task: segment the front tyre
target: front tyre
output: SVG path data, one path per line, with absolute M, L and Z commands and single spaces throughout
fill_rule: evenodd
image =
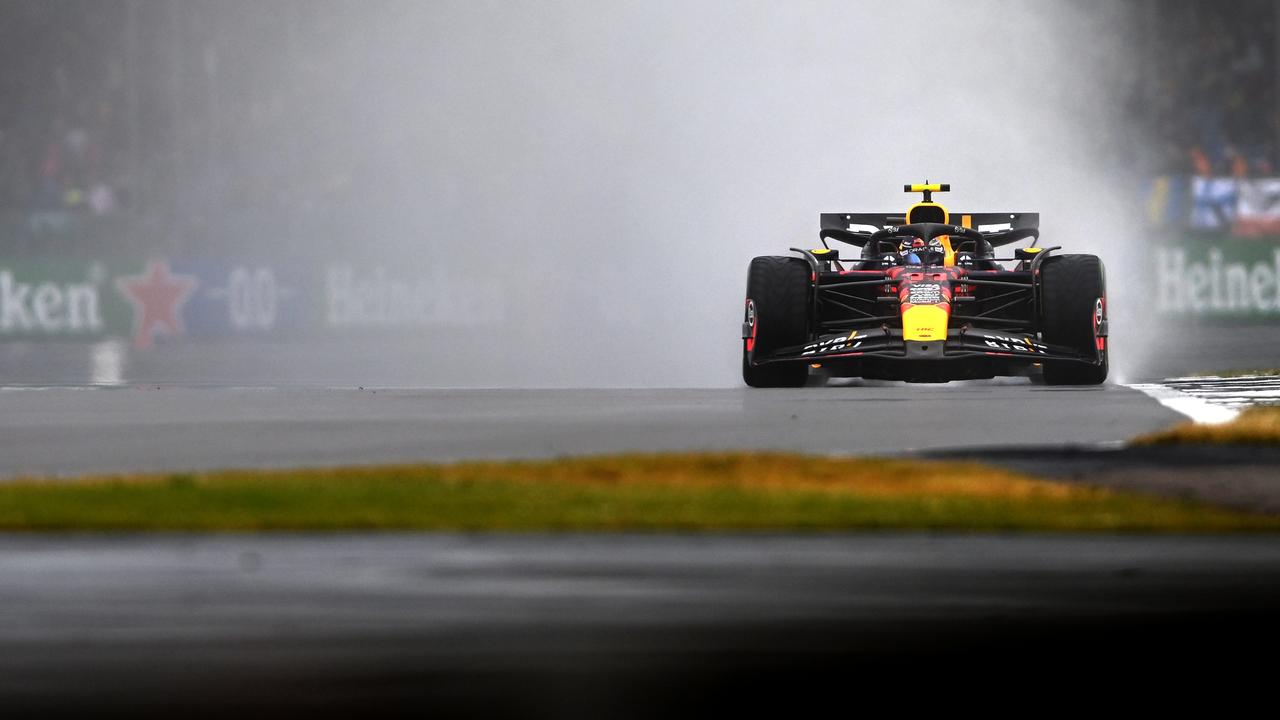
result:
M 1100 355 L 1101 362 L 1097 364 L 1046 361 L 1043 368 L 1044 380 L 1048 385 L 1095 385 L 1103 383 L 1107 377 L 1109 361 L 1106 338 L 1099 336 L 1099 325 L 1105 318 L 1106 291 L 1104 266 L 1099 258 L 1093 255 L 1064 255 L 1046 258 L 1042 268 L 1043 338 L 1047 343 L 1070 347 L 1087 356 Z
M 747 385 L 758 388 L 779 387 L 803 387 L 808 379 L 808 367 L 803 362 L 752 365 L 752 358 L 765 357 L 778 349 L 801 344 L 807 339 L 810 298 L 810 267 L 802 258 L 778 256 L 762 256 L 752 260 L 748 273 L 746 318 L 749 336 L 744 342 L 743 365 L 743 378 Z

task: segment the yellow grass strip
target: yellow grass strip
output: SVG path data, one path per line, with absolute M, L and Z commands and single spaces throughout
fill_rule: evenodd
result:
M 1194 373 L 1191 377 L 1213 377 L 1234 378 L 1257 377 L 1272 377 L 1280 375 L 1280 368 L 1272 368 L 1268 369 L 1250 369 L 1212 372 L 1202 372 Z
M 1186 422 L 1165 430 L 1141 436 L 1131 442 L 1136 445 L 1206 444 L 1259 445 L 1280 445 L 1280 406 L 1255 406 L 1244 410 L 1236 419 L 1223 424 L 1209 425 Z
M 907 460 L 825 458 L 771 453 L 709 453 L 705 454 L 626 455 L 558 460 L 92 477 L 78 480 L 28 479 L 0 484 L 0 530 L 240 531 L 245 530 L 512 530 L 516 531 L 937 529 L 956 530 L 1209 532 L 1213 531 L 1280 531 L 1280 517 L 1243 513 L 1211 506 L 1041 480 L 979 464 Z

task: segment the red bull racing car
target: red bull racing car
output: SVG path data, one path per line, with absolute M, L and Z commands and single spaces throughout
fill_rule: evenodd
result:
M 820 249 L 792 249 L 798 256 L 759 256 L 750 263 L 743 334 L 743 377 L 751 387 L 798 387 L 817 377 L 853 377 L 914 382 L 940 382 L 1011 375 L 1040 375 L 1047 384 L 1087 385 L 1104 383 L 1108 372 L 1108 325 L 1104 267 L 1098 256 L 1081 254 L 1053 254 L 1059 247 L 1038 247 L 1038 213 L 954 213 L 932 200 L 932 193 L 949 191 L 949 184 L 905 185 L 905 191 L 924 194 L 904 215 L 853 213 L 821 214 Z M 860 250 L 848 259 L 828 243 L 833 240 Z M 997 249 L 1030 240 L 1007 257 L 997 257 Z

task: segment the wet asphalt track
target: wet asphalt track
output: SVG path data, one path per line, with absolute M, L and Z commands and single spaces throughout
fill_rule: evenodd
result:
M 742 389 L 674 390 L 455 390 L 187 387 L 155 385 L 110 389 L 78 388 L 12 388 L 0 390 L 0 476 L 106 472 L 536 457 L 640 451 L 735 449 L 867 454 L 926 449 L 1115 442 L 1174 423 L 1181 417 L 1136 391 L 1119 386 L 1063 388 L 1032 385 L 1024 380 L 933 385 L 898 384 L 757 391 Z

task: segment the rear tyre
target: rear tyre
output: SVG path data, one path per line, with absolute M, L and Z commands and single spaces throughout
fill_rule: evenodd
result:
M 765 256 L 752 259 L 749 270 L 747 288 L 747 317 L 754 339 L 744 342 L 743 378 L 747 385 L 758 388 L 779 387 L 803 387 L 808 379 L 808 366 L 802 363 L 784 363 L 752 366 L 751 355 L 762 357 L 782 348 L 801 344 L 807 339 L 810 298 L 810 266 L 801 257 Z
M 1108 352 L 1105 339 L 1101 340 L 1103 347 L 1098 349 L 1097 323 L 1105 316 L 1105 271 L 1101 260 L 1093 255 L 1065 255 L 1047 258 L 1042 267 L 1043 338 L 1045 342 L 1073 348 L 1085 355 L 1101 354 L 1101 363 L 1096 365 L 1066 362 L 1045 362 L 1043 370 L 1044 381 L 1050 385 L 1096 385 L 1104 382 L 1108 374 Z

